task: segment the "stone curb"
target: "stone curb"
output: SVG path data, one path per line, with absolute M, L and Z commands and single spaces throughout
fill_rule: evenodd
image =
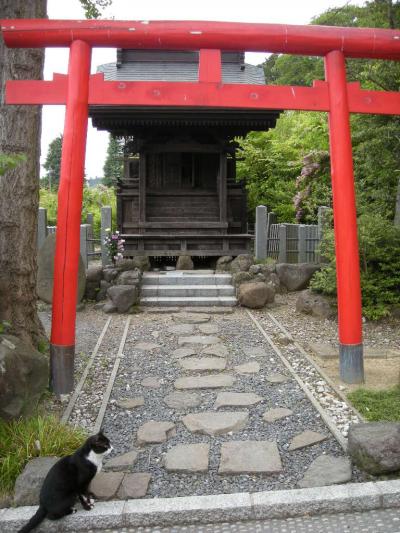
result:
M 186 524 L 201 524 L 256 519 L 289 518 L 299 516 L 309 516 L 331 513 L 364 511 L 400 507 L 400 478 L 399 480 L 359 483 L 312 488 L 252 493 L 238 493 L 222 495 L 213 495 L 190 497 L 143 499 L 121 501 L 99 502 L 91 512 L 79 511 L 75 514 L 55 522 L 46 521 L 35 530 L 39 533 L 73 531 L 77 532 L 85 530 L 137 526 L 168 526 Z M 34 513 L 37 507 L 20 507 L 0 510 L 0 531 L 15 533 Z

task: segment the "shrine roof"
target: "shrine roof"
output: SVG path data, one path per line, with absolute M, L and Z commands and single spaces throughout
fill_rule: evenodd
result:
M 105 81 L 166 81 L 175 82 L 179 81 L 192 82 L 198 81 L 198 52 L 186 51 L 133 50 L 118 50 L 116 63 L 109 63 L 98 66 L 97 72 L 104 72 Z M 264 73 L 262 67 L 255 66 L 244 62 L 244 53 L 230 52 L 222 52 L 221 60 L 222 64 L 222 83 L 265 85 Z

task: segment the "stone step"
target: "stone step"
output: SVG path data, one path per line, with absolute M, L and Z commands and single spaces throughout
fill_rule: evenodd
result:
M 233 286 L 229 285 L 182 285 L 143 285 L 141 293 L 143 297 L 155 296 L 170 297 L 206 297 L 210 296 L 214 297 L 223 296 L 235 296 L 235 290 Z
M 237 298 L 232 296 L 206 297 L 166 297 L 152 296 L 150 297 L 142 297 L 139 303 L 143 306 L 173 307 L 202 306 L 226 306 L 231 307 L 237 305 Z
M 214 285 L 229 285 L 232 278 L 230 274 L 199 274 L 195 273 L 191 274 L 185 271 L 170 271 L 172 272 L 160 273 L 151 272 L 143 274 L 142 283 L 142 287 L 149 285 Z

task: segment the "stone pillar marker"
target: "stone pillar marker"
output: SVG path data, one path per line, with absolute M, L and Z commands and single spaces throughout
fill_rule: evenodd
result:
M 266 251 L 267 243 L 267 209 L 264 205 L 260 205 L 256 207 L 255 238 L 255 256 L 257 260 L 262 260 L 266 259 L 267 255 L 267 249 Z
M 101 251 L 102 265 L 105 266 L 111 264 L 111 260 L 108 255 L 106 249 L 104 245 L 104 241 L 108 233 L 106 230 L 108 229 L 112 230 L 112 210 L 111 206 L 102 206 L 101 209 Z
M 47 211 L 45 208 L 39 207 L 38 214 L 38 227 L 37 244 L 37 248 L 39 251 L 44 242 L 47 236 Z

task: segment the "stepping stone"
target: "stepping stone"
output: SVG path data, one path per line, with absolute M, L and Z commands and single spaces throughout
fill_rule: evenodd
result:
M 258 362 L 254 361 L 235 366 L 234 369 L 237 373 L 242 375 L 247 374 L 251 374 L 258 373 L 260 370 L 260 366 Z
M 226 392 L 218 393 L 214 406 L 217 409 L 221 407 L 251 406 L 257 404 L 263 400 L 262 396 L 252 393 L 242 393 Z
M 178 322 L 185 323 L 196 324 L 200 324 L 208 322 L 211 318 L 210 315 L 202 313 L 179 313 L 173 315 L 173 319 Z
M 210 435 L 222 435 L 232 431 L 238 431 L 244 428 L 247 423 L 249 415 L 247 411 L 239 412 L 209 412 L 194 413 L 196 414 L 189 414 L 182 418 L 182 421 L 188 430 L 193 433 L 198 433 Z
M 178 445 L 168 450 L 165 459 L 165 469 L 169 472 L 186 472 L 190 473 L 197 472 L 208 472 L 209 451 L 210 447 L 209 444 L 203 443 L 199 444 Z
M 136 461 L 138 456 L 138 452 L 132 449 L 131 451 L 115 457 L 107 461 L 103 467 L 107 470 L 118 471 L 122 471 L 134 465 Z
M 290 445 L 288 451 L 292 451 L 306 447 L 315 444 L 324 440 L 328 438 L 327 436 L 310 430 L 307 430 L 294 437 Z
M 266 380 L 270 383 L 277 384 L 283 383 L 289 380 L 290 379 L 286 376 L 282 374 L 278 373 L 271 373 L 266 376 Z
M 269 423 L 272 423 L 283 418 L 285 418 L 293 414 L 293 411 L 289 409 L 285 408 L 274 408 L 266 411 L 263 415 L 263 420 Z
M 142 351 L 151 351 L 155 349 L 160 347 L 159 345 L 154 343 L 148 342 L 139 342 L 133 347 L 136 349 Z
M 265 349 L 261 347 L 256 346 L 254 347 L 247 347 L 243 348 L 244 354 L 250 357 L 267 357 L 268 355 Z
M 168 328 L 168 332 L 178 334 L 188 334 L 193 333 L 194 329 L 194 325 L 192 324 L 179 324 L 171 326 Z
M 199 325 L 198 328 L 200 331 L 202 333 L 210 335 L 216 334 L 219 332 L 219 328 L 217 325 L 211 324 L 202 324 L 204 325 Z
M 201 351 L 201 354 L 213 355 L 219 357 L 227 357 L 229 354 L 228 349 L 222 344 L 212 344 L 214 345 L 208 346 Z
M 198 393 L 179 392 L 173 392 L 164 397 L 164 403 L 169 407 L 173 409 L 180 410 L 185 410 L 189 408 L 196 407 L 200 404 L 202 400 Z
M 307 470 L 302 480 L 299 481 L 298 486 L 302 488 L 313 487 L 317 487 L 343 483 L 350 481 L 352 477 L 351 461 L 346 457 L 337 457 L 329 455 L 321 455 L 316 458 Z
M 137 440 L 138 444 L 160 443 L 164 442 L 171 437 L 175 436 L 176 432 L 175 424 L 171 422 L 165 421 L 150 421 L 145 423 L 138 428 L 137 435 Z
M 121 408 L 124 409 L 131 409 L 145 405 L 144 404 L 144 397 L 140 396 L 141 397 L 136 397 L 118 400 L 116 401 L 116 405 Z
M 246 441 L 225 442 L 221 445 L 221 459 L 218 474 L 250 474 L 259 473 L 270 474 L 282 472 L 282 466 L 280 457 L 276 442 L 264 441 Z
M 117 495 L 119 499 L 133 499 L 142 497 L 146 495 L 151 477 L 151 473 L 129 473 L 124 476 Z
M 172 356 L 176 359 L 179 359 L 197 354 L 196 350 L 192 348 L 178 348 L 172 352 Z
M 202 335 L 191 335 L 193 336 L 179 337 L 178 340 L 178 345 L 189 345 L 193 344 L 208 345 L 216 344 L 221 342 L 221 339 L 219 337 L 206 335 L 200 336 Z
M 95 495 L 96 499 L 103 500 L 109 500 L 113 498 L 116 494 L 119 487 L 124 477 L 124 472 L 98 472 L 95 476 L 91 482 L 89 488 L 90 492 L 91 492 Z
M 226 367 L 226 359 L 216 357 L 204 358 L 198 358 L 192 357 L 179 360 L 179 364 L 184 370 L 197 371 L 220 370 L 224 370 Z
M 179 378 L 174 382 L 174 387 L 179 390 L 184 389 L 199 389 L 214 388 L 229 387 L 233 385 L 236 379 L 231 375 L 227 374 L 217 374 L 215 375 L 200 376 L 186 377 Z
M 141 385 L 144 387 L 149 388 L 153 388 L 155 389 L 160 388 L 162 383 L 161 378 L 155 376 L 152 376 L 145 378 L 141 381 Z

